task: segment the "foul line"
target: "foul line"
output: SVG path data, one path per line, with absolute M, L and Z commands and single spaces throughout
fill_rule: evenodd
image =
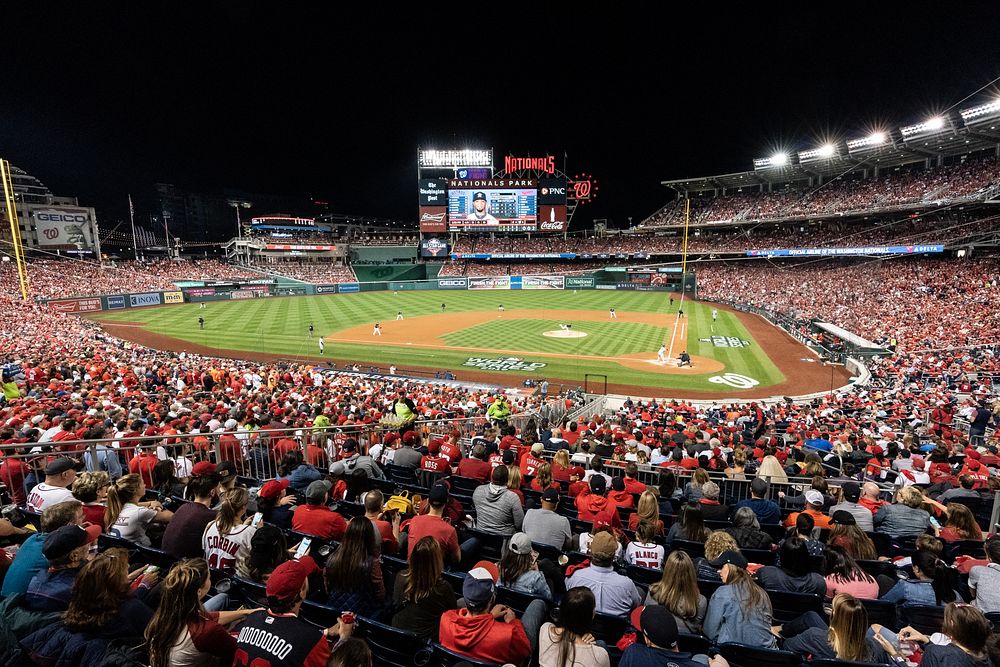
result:
M 678 328 L 680 313 L 683 309 L 683 305 L 686 293 L 683 289 L 679 303 L 678 310 L 675 316 L 675 322 L 672 329 L 672 333 L 669 347 L 667 355 L 667 359 L 673 359 L 673 354 L 674 344 Z

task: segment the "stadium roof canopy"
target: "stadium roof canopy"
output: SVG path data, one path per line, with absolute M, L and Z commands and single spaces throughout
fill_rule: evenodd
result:
M 662 185 L 678 191 L 694 193 L 778 185 L 803 181 L 827 180 L 852 172 L 868 171 L 938 160 L 983 151 L 992 151 L 1000 154 L 1000 99 L 977 106 L 931 118 L 923 122 L 869 135 L 858 139 L 833 141 L 815 148 L 794 153 L 781 153 L 765 158 L 754 159 L 754 170 L 712 176 L 662 181 Z

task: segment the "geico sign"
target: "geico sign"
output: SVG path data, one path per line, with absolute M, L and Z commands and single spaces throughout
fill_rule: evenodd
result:
M 36 220 L 46 222 L 60 222 L 85 223 L 89 220 L 86 214 L 77 214 L 59 213 L 55 214 L 49 213 L 35 213 Z

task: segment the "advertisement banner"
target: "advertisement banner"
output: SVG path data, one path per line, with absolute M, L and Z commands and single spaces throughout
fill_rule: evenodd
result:
M 539 205 L 538 228 L 538 232 L 547 232 L 558 233 L 565 232 L 568 227 L 568 214 L 567 207 L 564 203 L 563 205 Z
M 447 180 L 443 179 L 420 179 L 418 185 L 419 204 L 422 206 L 447 206 Z
M 183 295 L 182 291 L 171 291 L 167 292 L 163 292 L 163 303 L 167 304 L 184 303 Z
M 522 289 L 522 276 L 510 276 L 510 289 L 514 290 L 518 290 Z
M 214 288 L 195 288 L 191 289 L 184 290 L 189 297 L 195 297 L 214 296 L 217 294 L 217 290 Z
M 115 296 L 110 296 L 106 297 L 107 310 L 111 310 L 123 309 L 126 307 L 125 296 L 121 295 L 117 295 Z
M 510 276 L 495 276 L 492 277 L 468 278 L 468 289 L 472 290 L 479 289 L 510 289 Z
M 438 289 L 468 289 L 468 279 L 463 277 L 461 278 L 441 278 L 437 280 Z
M 73 207 L 53 207 L 32 211 L 31 216 L 34 220 L 38 244 L 43 247 L 84 248 L 90 249 L 94 247 L 93 228 L 88 209 Z
M 101 298 L 86 298 L 84 299 L 73 299 L 49 301 L 48 306 L 57 312 L 68 313 L 96 312 L 102 310 Z
M 492 178 L 492 169 L 487 167 L 479 167 L 477 168 L 463 168 L 455 170 L 455 178 L 459 180 L 480 180 Z
M 251 299 L 255 298 L 256 294 L 254 291 L 246 290 L 235 290 L 230 293 L 230 300 L 238 300 Z
M 592 276 L 566 276 L 564 280 L 564 289 L 593 289 L 595 285 L 595 278 Z
M 452 253 L 451 258 L 457 260 L 487 260 L 494 259 L 513 260 L 536 259 L 574 259 L 578 256 L 573 253 Z
M 420 257 L 425 258 L 447 258 L 450 246 L 446 239 L 431 238 L 420 241 Z
M 145 293 L 143 294 L 135 294 L 129 295 L 130 305 L 132 307 L 138 307 L 154 305 L 161 305 L 161 293 Z
M 421 233 L 447 233 L 447 224 L 446 220 L 447 212 L 447 206 L 421 206 L 419 210 L 419 228 Z
M 564 289 L 564 276 L 524 276 L 522 279 L 522 289 Z
M 933 253 L 940 253 L 944 251 L 944 245 L 928 245 L 847 247 L 843 248 L 810 248 L 751 250 L 746 251 L 747 257 L 770 256 L 840 256 L 863 255 L 895 255 Z
M 334 245 L 313 245 L 291 244 L 266 244 L 264 249 L 268 250 L 299 251 L 336 251 L 337 247 Z
M 563 179 L 539 179 L 539 204 L 558 205 L 566 206 L 567 194 L 567 182 Z
M 337 284 L 329 284 L 327 285 L 317 285 L 315 288 L 315 294 L 333 294 L 337 292 Z
M 338 293 L 352 293 L 360 291 L 360 285 L 357 283 L 343 283 L 338 285 Z

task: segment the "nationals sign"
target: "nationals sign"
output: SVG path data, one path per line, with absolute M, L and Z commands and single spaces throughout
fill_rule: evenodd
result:
M 504 161 L 504 171 L 509 173 L 526 170 L 532 170 L 542 172 L 549 174 L 554 174 L 556 169 L 555 164 L 555 156 L 549 156 L 536 158 L 528 157 L 505 156 Z

